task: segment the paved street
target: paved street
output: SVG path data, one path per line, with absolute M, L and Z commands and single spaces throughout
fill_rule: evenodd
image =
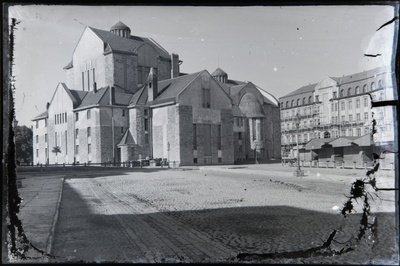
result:
M 240 253 L 267 253 L 303 250 L 321 245 L 333 229 L 341 227 L 342 231 L 337 238 L 344 241 L 358 232 L 360 212 L 343 219 L 339 213 L 354 180 L 365 176 L 365 170 L 304 168 L 306 177 L 293 177 L 294 168 L 277 164 L 215 166 L 192 168 L 170 169 L 153 168 L 112 170 L 95 168 L 76 171 L 55 171 L 53 177 L 46 172 L 36 174 L 36 179 L 45 176 L 51 180 L 60 180 L 60 176 L 64 177 L 61 202 L 57 211 L 54 235 L 46 240 L 46 247 L 58 262 L 94 261 L 143 262 L 229 262 Z M 334 258 L 311 258 L 301 260 L 310 263 L 315 262 L 364 263 L 385 261 L 387 265 L 398 263 L 398 248 L 396 244 L 395 205 L 394 192 L 379 192 L 371 209 L 378 221 L 377 241 L 373 248 L 361 244 L 359 250 Z M 377 174 L 378 187 L 394 187 L 393 171 L 382 171 Z M 26 188 L 29 173 L 23 172 L 18 175 L 22 180 L 21 195 L 28 195 Z M 21 215 L 34 207 L 27 204 L 21 211 Z

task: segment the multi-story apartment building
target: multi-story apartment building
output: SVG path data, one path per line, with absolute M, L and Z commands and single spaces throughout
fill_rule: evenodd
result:
M 355 74 L 344 76 L 340 78 L 332 77 L 326 77 L 318 83 L 302 87 L 280 98 L 281 116 L 282 157 L 296 157 L 298 149 L 301 155 L 300 159 L 307 162 L 317 159 L 323 161 L 364 164 L 372 161 L 373 150 L 377 151 L 377 148 L 393 150 L 394 134 L 394 113 L 391 107 L 372 107 L 371 102 L 394 99 L 393 81 L 394 73 L 387 67 L 381 67 Z M 374 128 L 377 132 L 373 132 L 373 119 L 376 123 Z

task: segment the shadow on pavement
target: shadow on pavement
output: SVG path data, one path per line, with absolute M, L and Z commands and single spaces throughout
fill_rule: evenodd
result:
M 337 241 L 345 241 L 358 232 L 361 214 L 354 214 L 344 219 L 340 214 L 319 212 L 285 206 L 245 207 L 166 212 L 138 213 L 136 207 L 141 204 L 152 206 L 151 202 L 138 201 L 134 204 L 126 202 L 113 195 L 99 195 L 95 198 L 82 197 L 69 184 L 65 183 L 52 254 L 58 257 L 57 261 L 80 262 L 161 262 L 167 258 L 180 258 L 183 262 L 219 261 L 228 261 L 241 252 L 249 252 L 266 253 L 302 250 L 321 245 L 333 230 L 343 225 L 341 236 Z M 373 248 L 369 246 L 335 258 L 327 258 L 329 262 L 353 261 L 359 264 L 374 259 L 391 259 L 396 251 L 396 234 L 394 213 L 377 213 L 378 225 L 377 237 Z M 115 206 L 106 205 L 104 199 L 107 197 L 114 200 Z

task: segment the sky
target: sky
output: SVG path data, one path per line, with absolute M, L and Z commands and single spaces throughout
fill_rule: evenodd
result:
M 46 110 L 46 103 L 50 101 L 59 82 L 66 82 L 64 67 L 71 61 L 73 52 L 86 26 L 107 30 L 120 20 L 131 28 L 131 35 L 152 38 L 170 53 L 177 53 L 183 62 L 180 69 L 184 73 L 190 73 L 206 70 L 211 73 L 219 67 L 225 71 L 231 80 L 249 81 L 278 98 L 306 85 L 319 82 L 326 76 L 339 77 L 390 64 L 393 58 L 395 22 L 377 31 L 377 29 L 397 15 L 398 10 L 389 5 L 315 6 L 250 6 L 236 7 L 218 6 L 214 7 L 174 6 L 96 6 L 52 5 L 16 5 L 9 8 L 9 17 L 18 19 L 19 23 L 15 32 L 15 61 L 14 73 L 16 77 L 15 88 L 16 119 L 20 125 L 32 126 L 31 119 Z M 377 57 L 365 57 L 364 53 L 382 55 Z

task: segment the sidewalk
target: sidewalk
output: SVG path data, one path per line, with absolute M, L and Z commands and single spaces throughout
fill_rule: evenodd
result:
M 61 199 L 64 176 L 58 175 L 44 175 L 32 176 L 32 174 L 28 174 L 18 173 L 18 188 L 19 194 L 22 199 L 20 212 L 18 215 L 22 222 L 24 230 L 29 241 L 37 248 L 47 253 L 51 253 L 53 235 L 57 218 L 59 204 Z M 42 261 L 46 258 L 31 248 L 26 255 L 36 262 L 36 260 Z

